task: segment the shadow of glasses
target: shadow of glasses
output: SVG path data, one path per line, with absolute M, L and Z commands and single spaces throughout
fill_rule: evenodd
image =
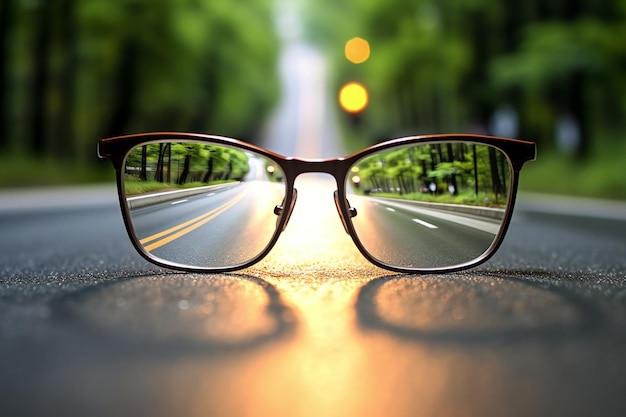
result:
M 513 271 L 505 273 L 482 272 L 432 276 L 421 276 L 401 275 L 382 277 L 369 282 L 360 289 L 356 305 L 359 325 L 366 330 L 382 331 L 396 337 L 430 343 L 457 344 L 520 343 L 532 341 L 550 342 L 587 336 L 600 329 L 603 324 L 603 316 L 595 306 L 579 294 L 553 282 L 539 282 L 519 277 L 526 276 L 541 278 L 541 273 L 517 273 Z
M 293 313 L 283 304 L 280 294 L 273 285 L 259 278 L 244 275 L 226 274 L 208 276 L 172 273 L 165 275 L 145 276 L 120 280 L 90 287 L 63 297 L 53 303 L 52 313 L 59 319 L 71 317 L 72 321 L 81 323 L 97 339 L 105 339 L 110 343 L 120 343 L 125 350 L 135 343 L 141 352 L 182 351 L 196 350 L 201 353 L 253 349 L 258 346 L 278 339 L 290 333 L 295 325 Z

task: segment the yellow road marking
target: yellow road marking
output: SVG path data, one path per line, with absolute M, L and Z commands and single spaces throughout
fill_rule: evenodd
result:
M 144 246 L 144 249 L 149 252 L 185 235 L 212 220 L 219 215 L 230 208 L 242 199 L 247 194 L 247 190 L 222 205 L 204 214 L 166 230 L 140 240 L 141 245 L 154 241 L 154 243 Z

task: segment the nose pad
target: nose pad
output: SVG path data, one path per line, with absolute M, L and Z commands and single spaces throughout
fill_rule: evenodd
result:
M 284 197 L 281 205 L 275 206 L 274 210 L 274 214 L 278 216 L 276 222 L 276 226 L 278 226 L 282 216 L 287 216 L 281 232 L 285 230 L 290 218 L 297 199 L 297 189 L 293 188 L 293 197 L 290 205 L 286 213 L 284 205 L 285 201 Z
M 340 203 L 337 189 L 333 194 L 334 196 L 335 205 L 338 211 L 340 219 L 341 219 L 345 232 L 349 234 L 349 232 L 347 226 L 347 220 L 343 215 L 340 207 Z M 345 201 L 346 206 L 347 204 L 347 208 L 350 218 L 354 217 L 357 215 L 357 211 L 355 208 L 351 207 L 349 202 L 346 198 Z

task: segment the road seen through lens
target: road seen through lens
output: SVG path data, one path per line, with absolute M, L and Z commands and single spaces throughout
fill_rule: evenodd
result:
M 158 258 L 197 267 L 226 267 L 241 264 L 256 256 L 267 246 L 274 232 L 276 221 L 275 206 L 280 205 L 284 194 L 284 185 L 261 181 L 239 183 L 210 193 L 204 193 L 191 197 L 132 210 L 131 215 L 136 233 L 145 250 Z
M 433 268 L 459 265 L 470 261 L 482 255 L 492 244 L 500 228 L 501 220 L 445 211 L 445 204 L 438 207 L 422 208 L 408 201 L 358 196 L 351 196 L 347 199 L 357 211 L 357 215 L 352 220 L 360 240 L 368 252 L 380 261 L 396 266 L 420 268 Z

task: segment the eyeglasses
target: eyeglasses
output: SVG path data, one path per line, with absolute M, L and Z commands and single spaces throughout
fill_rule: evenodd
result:
M 408 137 L 380 143 L 344 158 L 317 160 L 288 158 L 241 141 L 217 136 L 183 133 L 149 133 L 103 139 L 98 143 L 98 156 L 111 160 L 116 170 L 119 199 L 125 225 L 133 245 L 144 258 L 158 265 L 178 270 L 201 272 L 226 272 L 251 266 L 267 255 L 287 225 L 298 195 L 294 185 L 297 175 L 318 172 L 333 175 L 337 185 L 334 201 L 344 227 L 362 254 L 375 265 L 398 272 L 429 273 L 452 271 L 470 268 L 487 260 L 501 244 L 512 215 L 520 171 L 525 161 L 535 160 L 536 148 L 533 142 L 476 135 L 441 135 Z

